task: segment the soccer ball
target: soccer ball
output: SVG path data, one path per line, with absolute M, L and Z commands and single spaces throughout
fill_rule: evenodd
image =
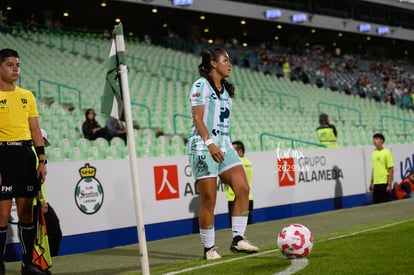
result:
M 284 255 L 288 258 L 300 258 L 305 257 L 311 252 L 313 245 L 313 240 L 312 235 L 309 229 L 303 225 L 299 224 L 292 224 L 285 227 L 279 232 L 277 242 L 278 247 L 282 253 Z

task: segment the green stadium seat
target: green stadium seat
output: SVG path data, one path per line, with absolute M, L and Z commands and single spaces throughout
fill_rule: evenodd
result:
M 87 139 L 82 137 L 77 140 L 76 141 L 75 145 L 80 148 L 87 148 L 91 146 L 92 145 L 91 141 Z
M 72 128 L 68 130 L 67 137 L 72 140 L 77 140 L 83 137 L 83 136 L 79 131 L 77 127 L 76 128 Z
M 127 148 L 126 147 L 110 145 L 106 150 L 106 158 L 109 159 L 122 159 L 128 156 Z
M 109 147 L 109 143 L 108 140 L 102 137 L 98 137 L 98 138 L 92 141 L 92 145 L 102 148 L 104 150 L 106 150 L 107 147 Z
M 106 155 L 106 148 L 108 147 L 103 148 L 98 146 L 92 145 L 87 151 L 87 159 L 90 160 L 96 160 L 105 159 Z
M 88 159 L 88 155 L 86 150 L 84 149 L 86 148 L 81 148 L 77 146 L 74 146 L 72 149 L 71 154 L 70 152 L 69 158 L 73 161 L 86 161 Z
M 47 150 L 46 152 L 46 156 L 50 162 L 60 162 L 68 160 L 68 156 L 64 154 L 64 152 L 58 147 L 56 147 L 51 150 Z
M 126 146 L 124 140 L 122 138 L 118 137 L 113 137 L 110 141 L 109 145 L 110 143 L 110 145 L 121 146 Z
M 357 120 L 355 114 L 345 113 L 340 120 L 335 109 L 328 108 L 321 110 L 327 112 L 338 129 L 340 146 L 372 145 L 371 135 L 380 128 L 380 115 L 389 115 L 414 121 L 414 113 L 405 111 L 397 107 L 379 103 L 372 100 L 347 95 L 314 86 L 288 80 L 234 66 L 229 82 L 236 83 L 236 95 L 233 99 L 232 129 L 232 138 L 244 141 L 248 151 L 260 151 L 259 135 L 263 132 L 267 132 L 315 142 L 318 112 L 317 106 L 320 101 L 352 107 L 361 111 L 362 120 L 365 127 L 356 128 Z M 63 155 L 67 153 L 67 147 L 63 142 L 65 138 L 72 141 L 70 146 L 77 147 L 81 153 L 75 152 L 73 147 L 69 151 L 69 157 L 85 160 L 88 156 L 81 152 L 92 146 L 92 142 L 83 138 L 81 130 L 85 109 L 90 107 L 96 110 L 98 122 L 102 125 L 106 116 L 99 113 L 102 93 L 105 83 L 106 62 L 100 62 L 95 58 L 84 58 L 81 53 L 75 56 L 71 53 L 74 39 L 78 42 L 74 50 L 80 53 L 84 51 L 82 42 L 98 44 L 103 53 L 108 50 L 108 41 L 92 35 L 71 34 L 63 33 L 62 38 L 53 36 L 53 41 L 59 43 L 55 48 L 29 40 L 22 43 L 22 38 L 17 35 L 1 34 L 0 40 L 5 48 L 21 45 L 20 55 L 24 57 L 22 80 L 22 86 L 32 89 L 36 95 L 40 95 L 37 82 L 42 79 L 73 87 L 80 91 L 81 105 L 79 109 L 77 102 L 72 112 L 65 110 L 58 102 L 58 92 L 55 86 L 42 83 L 41 93 L 43 97 L 48 93 L 54 97 L 55 102 L 49 105 L 38 98 L 38 106 L 41 119 L 41 127 L 45 129 L 51 137 L 52 145 L 48 150 L 51 154 L 55 147 L 59 147 Z M 147 110 L 141 106 L 132 105 L 133 119 L 137 121 L 141 128 L 134 133 L 138 155 L 143 157 L 165 155 L 187 155 L 186 147 L 180 138 L 172 137 L 170 141 L 155 138 L 154 129 L 161 128 L 166 135 L 174 134 L 173 114 L 191 115 L 188 100 L 189 92 L 194 76 L 185 72 L 179 78 L 162 75 L 162 68 L 167 66 L 179 68 L 191 68 L 195 71 L 199 63 L 199 56 L 184 53 L 138 42 L 128 42 L 127 48 L 128 56 L 142 57 L 142 63 L 129 65 L 129 84 L 132 102 L 149 106 L 151 114 L 151 129 L 142 129 L 149 127 Z M 402 137 L 403 129 L 401 123 L 386 122 L 386 133 L 390 141 L 405 143 L 413 142 L 412 130 L 407 139 Z M 282 108 L 279 107 L 279 97 L 268 92 L 263 95 L 264 103 L 262 107 L 262 88 L 299 97 L 301 106 L 299 111 L 295 99 L 283 98 Z M 112 157 L 119 152 L 109 148 L 114 145 L 117 149 L 126 147 L 123 139 L 113 139 L 105 151 L 95 155 L 99 157 L 107 156 Z M 191 119 L 178 117 L 176 121 L 176 132 L 180 135 L 187 135 L 192 123 Z M 272 151 L 279 140 L 275 138 L 266 138 L 265 148 Z M 62 99 L 70 98 L 77 101 L 77 91 L 63 90 Z M 338 74 L 338 83 L 343 85 L 357 76 L 347 74 L 343 77 Z M 48 37 L 40 35 L 41 39 L 48 41 Z M 152 65 L 143 69 L 145 62 Z M 60 50 L 61 42 L 65 51 Z M 46 61 L 48 66 L 43 66 Z M 412 124 L 407 128 L 412 129 Z

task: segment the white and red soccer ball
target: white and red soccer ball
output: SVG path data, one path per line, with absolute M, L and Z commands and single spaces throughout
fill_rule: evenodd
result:
M 277 244 L 282 254 L 291 259 L 296 258 L 300 258 L 305 257 L 311 252 L 313 245 L 313 239 L 311 231 L 303 225 L 299 224 L 292 224 L 283 228 L 278 234 Z

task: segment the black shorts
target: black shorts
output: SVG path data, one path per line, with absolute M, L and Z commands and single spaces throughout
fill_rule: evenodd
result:
M 386 183 L 382 184 L 374 184 L 373 195 L 373 203 L 378 203 L 387 202 L 391 200 L 391 192 L 387 192 L 387 190 L 386 189 L 388 184 Z
M 31 146 L 4 146 L 0 146 L 0 174 L 1 178 L 0 187 L 0 200 L 23 197 L 30 198 L 35 197 L 40 189 L 40 183 L 36 176 L 36 156 Z

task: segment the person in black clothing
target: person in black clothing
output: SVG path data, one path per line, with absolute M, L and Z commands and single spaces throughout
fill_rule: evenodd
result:
M 100 137 L 108 138 L 108 136 L 106 128 L 102 128 L 98 123 L 95 118 L 96 115 L 94 110 L 90 108 L 86 110 L 85 115 L 85 121 L 84 121 L 82 126 L 82 130 L 84 137 L 90 140 L 94 140 Z
M 107 132 L 108 138 L 108 140 L 110 140 L 114 137 L 119 137 L 123 139 L 125 143 L 127 142 L 127 138 L 126 131 L 124 124 L 117 118 L 110 116 L 109 116 L 106 121 L 105 126 Z

